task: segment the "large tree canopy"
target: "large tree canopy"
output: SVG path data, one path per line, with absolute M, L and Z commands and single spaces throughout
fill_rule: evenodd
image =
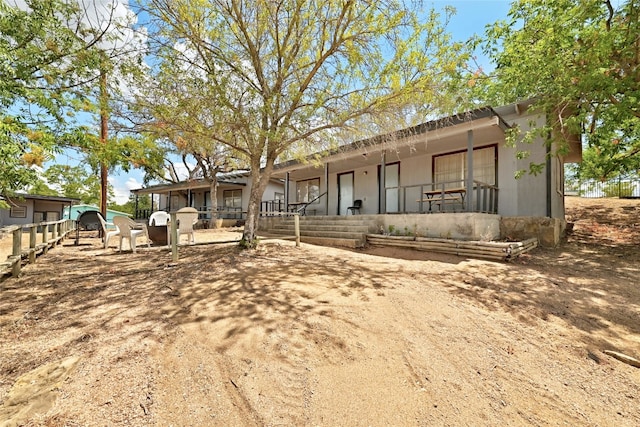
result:
M 409 104 L 414 112 L 426 106 L 433 115 L 436 102 L 448 99 L 446 91 L 455 74 L 467 58 L 462 45 L 453 43 L 444 30 L 439 16 L 434 13 L 419 14 L 417 5 L 394 0 L 384 0 L 375 2 L 311 0 L 258 0 L 250 2 L 237 0 L 150 0 L 145 3 L 156 31 L 151 37 L 156 43 L 157 68 L 164 82 L 170 75 L 175 80 L 171 86 L 185 89 L 182 96 L 170 98 L 173 117 L 166 122 L 184 132 L 198 133 L 244 156 L 252 171 L 252 186 L 243 242 L 251 246 L 254 241 L 260 201 L 277 158 L 298 144 L 309 141 L 319 148 L 345 127 L 364 122 L 377 123 L 376 114 L 400 110 Z
M 92 0 L 27 0 L 20 2 L 0 1 L 0 128 L 0 194 L 9 195 L 18 190 L 26 190 L 37 181 L 37 173 L 33 166 L 42 164 L 65 146 L 83 149 L 87 153 L 103 155 L 101 161 L 109 154 L 106 149 L 95 150 L 99 140 L 88 127 L 87 116 L 98 110 L 93 91 L 101 71 L 129 67 L 136 62 L 129 60 L 132 47 L 130 24 L 133 17 L 124 13 L 122 5 L 116 2 L 109 3 Z
M 590 152 L 585 158 L 588 163 L 585 169 L 603 179 L 621 173 L 638 170 L 640 147 L 640 0 L 615 1 L 605 0 L 519 0 L 512 3 L 508 20 L 495 23 L 487 29 L 488 51 L 496 64 L 495 76 L 498 83 L 492 87 L 491 101 L 505 103 L 538 96 L 537 106 L 552 119 L 548 128 L 536 130 L 542 135 L 553 134 L 560 142 L 564 134 L 584 131 Z

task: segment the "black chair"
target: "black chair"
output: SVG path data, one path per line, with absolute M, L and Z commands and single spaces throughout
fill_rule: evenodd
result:
M 362 206 L 362 200 L 358 199 L 356 200 L 354 200 L 353 204 L 354 205 L 347 208 L 347 213 L 351 212 L 352 215 L 355 215 L 357 210 L 358 215 L 359 213 L 360 215 L 360 210 Z

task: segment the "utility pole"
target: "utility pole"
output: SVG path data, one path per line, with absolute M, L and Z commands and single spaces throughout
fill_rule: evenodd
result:
M 108 104 L 107 81 L 107 75 L 103 65 L 100 72 L 100 121 L 101 125 L 100 130 L 100 140 L 102 144 L 106 146 L 108 139 Z M 103 159 L 100 164 L 101 191 L 100 210 L 104 218 L 107 218 L 108 175 L 108 167 Z

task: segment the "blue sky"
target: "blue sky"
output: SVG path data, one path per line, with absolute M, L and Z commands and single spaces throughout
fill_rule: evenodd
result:
M 454 40 L 466 40 L 474 34 L 483 34 L 486 25 L 505 18 L 509 9 L 510 1 L 506 0 L 432 0 L 424 2 L 426 7 L 432 6 L 436 9 L 441 9 L 447 5 L 455 6 L 456 10 L 456 15 L 452 17 L 448 29 L 452 33 Z M 111 175 L 109 179 L 115 190 L 117 203 L 121 204 L 127 202 L 129 195 L 129 190 L 142 187 L 143 174 L 139 171 L 133 170 L 128 173 L 118 172 Z M 486 70 L 489 64 L 486 59 L 478 57 L 480 63 Z M 70 156 L 66 161 L 76 163 L 77 161 Z M 64 156 L 57 162 L 65 162 Z

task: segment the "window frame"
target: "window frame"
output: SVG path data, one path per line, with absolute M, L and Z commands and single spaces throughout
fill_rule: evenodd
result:
M 242 208 L 242 189 L 226 189 L 228 190 L 223 190 L 223 207 L 226 208 Z M 239 206 L 231 205 L 227 204 L 227 200 L 230 198 L 234 200 L 239 200 Z M 236 196 L 232 194 L 231 197 L 227 196 L 228 193 L 236 193 L 234 192 L 239 192 L 239 196 Z
M 11 206 L 10 211 L 10 217 L 13 218 L 26 218 L 27 216 L 27 210 L 28 210 L 26 205 L 14 205 L 16 206 Z
M 296 181 L 296 198 L 298 203 L 308 203 L 312 200 L 316 199 L 312 204 L 319 204 L 320 202 L 319 198 L 320 192 L 320 177 L 316 177 L 308 179 Z M 311 196 L 309 189 L 310 188 L 309 183 L 316 180 L 317 184 L 317 194 Z M 301 195 L 301 191 L 300 184 L 302 183 L 306 183 L 306 200 L 304 200 L 304 197 L 300 197 Z
M 466 181 L 468 175 L 466 170 L 467 164 L 467 159 L 466 157 L 468 150 L 464 149 L 443 153 L 432 156 L 432 169 L 431 167 L 432 177 L 431 181 L 434 183 L 447 182 L 449 181 L 436 181 L 436 160 L 441 157 L 462 154 L 462 176 L 458 181 Z M 498 186 L 498 144 L 491 144 L 472 148 L 474 152 L 486 149 L 493 149 L 494 158 L 493 171 L 493 182 L 488 182 L 487 184 Z M 474 161 L 474 171 L 476 166 Z M 475 173 L 474 178 L 475 180 Z

